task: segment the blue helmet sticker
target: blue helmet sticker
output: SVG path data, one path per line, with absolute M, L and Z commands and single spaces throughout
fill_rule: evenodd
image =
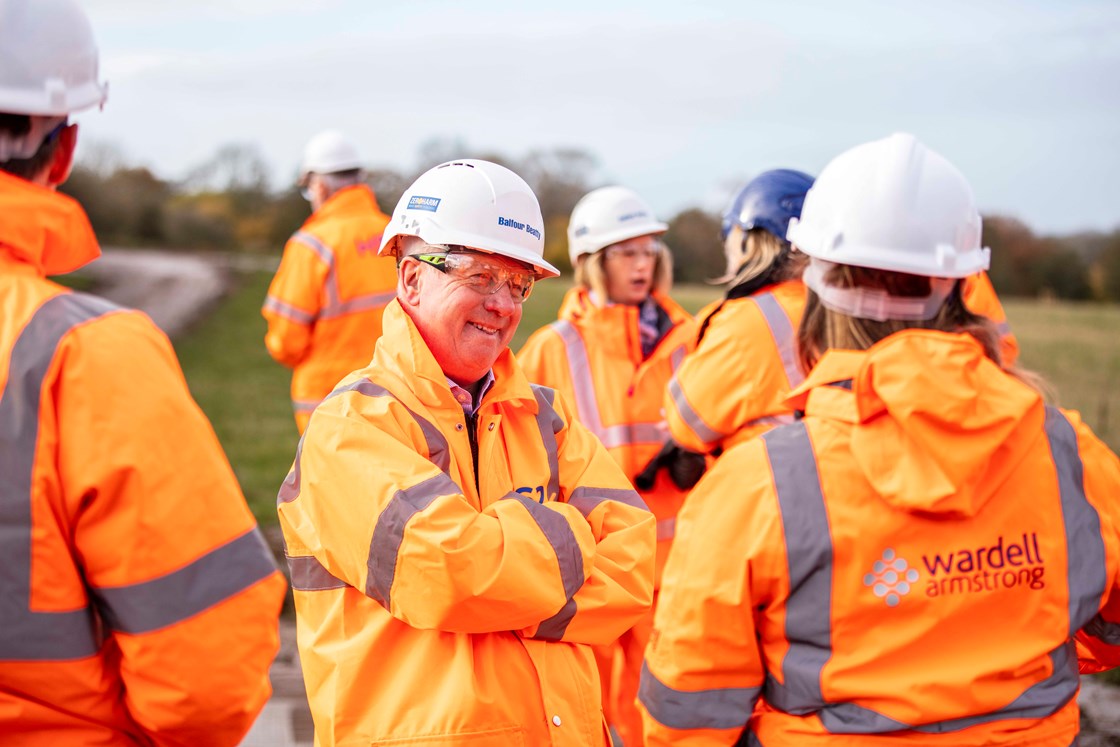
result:
M 412 210 L 421 210 L 433 212 L 437 212 L 441 199 L 432 197 L 415 195 L 411 197 L 406 208 Z

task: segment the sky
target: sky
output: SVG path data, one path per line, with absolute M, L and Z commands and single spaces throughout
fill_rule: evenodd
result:
M 770 1 L 569 0 L 526 3 L 436 0 L 194 0 L 174 3 L 145 0 L 82 0 L 94 26 L 110 91 L 104 111 L 79 114 L 85 158 L 107 143 L 166 179 L 180 179 L 227 143 L 251 143 L 264 155 L 277 187 L 291 183 L 305 142 L 320 129 L 339 128 L 355 140 L 369 166 L 412 171 L 422 145 L 439 138 L 517 158 L 535 149 L 580 148 L 597 156 L 596 182 L 625 184 L 644 196 L 665 220 L 691 206 L 719 211 L 736 185 L 767 168 L 796 168 L 815 174 L 846 148 L 899 131 L 911 132 L 958 167 L 970 181 L 981 212 L 1019 218 L 1040 234 L 1120 229 L 1120 2 L 1113 0 Z

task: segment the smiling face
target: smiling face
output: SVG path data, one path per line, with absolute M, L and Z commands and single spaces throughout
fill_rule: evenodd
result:
M 607 294 L 610 301 L 619 304 L 638 305 L 644 302 L 650 295 L 654 286 L 657 264 L 664 247 L 657 235 L 646 235 L 629 239 L 609 246 L 603 249 L 603 267 L 606 278 Z
M 491 368 L 502 351 L 507 348 L 522 316 L 522 305 L 515 301 L 508 285 L 504 284 L 492 294 L 481 293 L 461 280 L 413 257 L 405 257 L 399 269 L 398 297 L 446 376 L 461 386 L 468 387 L 483 377 Z M 483 261 L 498 268 L 516 271 L 533 271 L 525 265 L 496 255 L 479 254 Z

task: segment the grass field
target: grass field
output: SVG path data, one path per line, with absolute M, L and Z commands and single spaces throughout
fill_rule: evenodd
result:
M 265 324 L 259 312 L 270 277 L 265 273 L 244 274 L 238 287 L 209 318 L 176 343 L 191 390 L 210 418 L 238 476 L 253 511 L 263 525 L 276 524 L 275 495 L 293 459 L 297 438 L 288 396 L 289 372 L 271 360 L 263 345 Z M 1012 301 L 1004 304 L 1023 351 L 1022 364 L 1044 375 L 1056 393 L 1058 404 L 1077 410 L 1114 451 L 1120 450 L 1120 345 L 1116 340 L 1120 324 L 1120 306 L 1106 305 Z M 516 351 L 532 331 L 554 320 L 567 283 L 559 280 L 540 284 L 526 304 L 523 319 L 512 346 Z M 678 288 L 673 296 L 692 312 L 719 296 L 718 289 L 700 286 Z

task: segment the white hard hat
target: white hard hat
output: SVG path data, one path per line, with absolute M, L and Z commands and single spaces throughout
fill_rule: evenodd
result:
M 305 147 L 300 169 L 300 180 L 305 179 L 309 173 L 328 174 L 359 169 L 362 165 L 357 148 L 351 140 L 338 130 L 326 130 L 314 136 Z
M 632 190 L 619 186 L 609 186 L 594 190 L 582 197 L 572 210 L 567 231 L 570 257 L 574 266 L 579 256 L 594 253 L 608 246 L 628 239 L 646 235 L 663 233 L 668 229 L 667 225 L 657 220 L 651 208 Z
M 98 81 L 98 53 L 91 26 L 84 12 L 73 0 L 0 0 L 0 112 L 30 116 L 32 120 L 31 132 L 16 138 L 7 133 L 0 134 L 0 160 L 31 157 L 40 146 L 44 137 L 70 114 L 106 102 L 108 84 Z
M 440 164 L 421 175 L 402 195 L 383 234 L 379 255 L 398 254 L 399 237 L 416 236 L 429 244 L 460 245 L 503 256 L 531 265 L 543 276 L 556 277 L 560 272 L 543 258 L 544 240 L 542 216 L 537 198 L 523 179 L 505 167 L 483 160 L 463 159 Z
M 968 182 L 953 165 L 909 134 L 895 134 L 884 139 L 857 146 L 834 158 L 823 170 L 807 194 L 800 218 L 791 218 L 785 238 L 810 257 L 834 263 L 934 277 L 963 278 L 989 267 L 990 250 L 981 246 L 981 221 Z

